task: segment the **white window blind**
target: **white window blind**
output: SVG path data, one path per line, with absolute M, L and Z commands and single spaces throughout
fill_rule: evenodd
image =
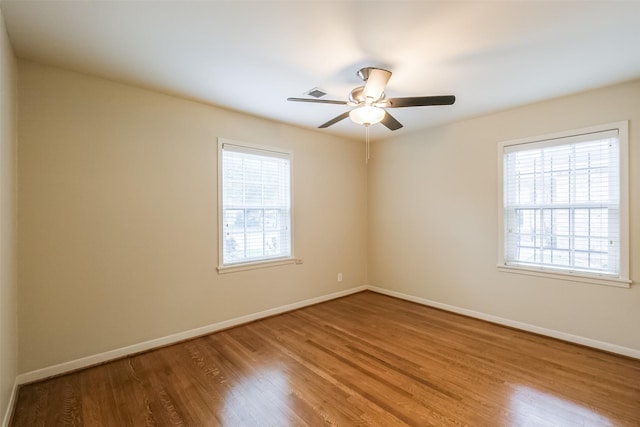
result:
M 221 210 L 222 266 L 284 258 L 291 256 L 291 161 L 289 153 L 274 151 L 224 142 L 221 146 Z
M 545 140 L 505 146 L 503 150 L 504 248 L 504 264 L 615 277 L 619 277 L 621 270 L 621 227 L 620 146 L 618 129 L 614 129 Z

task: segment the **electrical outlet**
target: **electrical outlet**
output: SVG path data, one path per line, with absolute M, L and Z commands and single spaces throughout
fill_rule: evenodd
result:
M 342 273 L 338 273 L 337 280 L 338 282 L 342 282 L 343 281 L 343 277 Z

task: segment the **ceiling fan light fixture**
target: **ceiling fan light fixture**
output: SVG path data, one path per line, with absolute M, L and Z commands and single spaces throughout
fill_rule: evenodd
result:
M 370 106 L 364 106 L 353 109 L 349 112 L 349 116 L 352 121 L 358 124 L 367 126 L 378 123 L 383 119 L 386 113 L 384 109 L 378 107 Z

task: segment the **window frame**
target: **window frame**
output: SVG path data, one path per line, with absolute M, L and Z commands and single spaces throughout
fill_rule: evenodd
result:
M 605 124 L 512 140 L 497 143 L 498 171 L 498 196 L 497 200 L 498 208 L 498 258 L 497 267 L 499 272 L 522 274 L 579 282 L 628 288 L 632 282 L 629 278 L 629 213 L 628 120 Z M 508 265 L 505 258 L 505 237 L 504 162 L 505 150 L 509 147 L 555 140 L 560 140 L 587 134 L 608 131 L 617 130 L 619 143 L 619 179 L 620 199 L 619 210 L 620 244 L 619 248 L 620 268 L 617 276 L 564 269 L 557 269 L 547 266 L 532 266 Z M 563 145 L 560 141 L 557 145 Z
M 298 263 L 298 259 L 294 256 L 294 203 L 293 196 L 294 192 L 293 185 L 293 151 L 281 148 L 262 145 L 219 137 L 218 140 L 218 176 L 217 178 L 218 184 L 218 265 L 217 270 L 219 274 L 261 268 Z M 289 161 L 289 197 L 290 201 L 289 205 L 290 227 L 289 233 L 290 239 L 290 255 L 260 260 L 246 261 L 242 261 L 224 264 L 224 223 L 223 200 L 224 183 L 223 180 L 223 150 L 225 144 L 233 145 L 242 149 L 251 150 L 267 153 L 272 152 L 280 157 L 287 156 Z

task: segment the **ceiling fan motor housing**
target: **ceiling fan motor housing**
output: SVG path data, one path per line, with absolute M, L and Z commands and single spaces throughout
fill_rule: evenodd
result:
M 349 101 L 355 104 L 359 104 L 364 103 L 365 99 L 364 95 L 363 94 L 364 90 L 364 86 L 360 86 L 355 88 L 350 92 L 349 97 Z M 377 100 L 374 100 L 374 102 L 380 101 L 384 99 L 385 97 L 385 93 L 383 92 Z

